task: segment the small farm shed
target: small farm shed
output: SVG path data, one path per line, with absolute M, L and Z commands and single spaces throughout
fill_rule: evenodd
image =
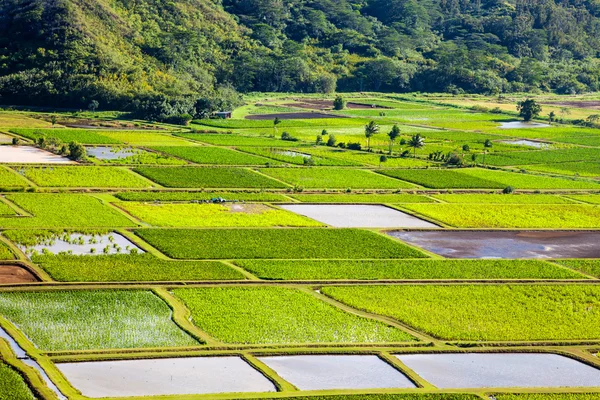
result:
M 221 111 L 219 112 L 215 112 L 214 115 L 219 118 L 223 119 L 227 119 L 232 118 L 232 112 L 230 111 Z

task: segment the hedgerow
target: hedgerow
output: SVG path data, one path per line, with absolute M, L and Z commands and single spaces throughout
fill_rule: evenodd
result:
M 171 168 L 167 167 L 163 168 L 157 167 L 142 167 L 134 169 L 134 171 L 166 187 L 192 188 L 285 188 L 287 185 L 259 174 L 253 171 L 242 168 L 178 167 Z
M 597 328 L 600 323 L 600 287 L 584 285 L 436 285 L 404 286 L 375 286 L 323 287 L 321 292 L 353 307 L 392 317 L 426 333 L 448 340 L 489 341 L 570 340 L 594 340 L 600 338 L 600 333 Z
M 424 254 L 412 248 L 373 232 L 359 229 L 335 229 L 313 228 L 287 229 L 245 229 L 240 229 L 140 229 L 135 231 L 139 236 L 172 258 L 185 259 L 308 259 L 313 258 L 326 259 L 345 258 L 350 259 L 373 258 L 424 258 Z
M 145 253 L 141 254 L 91 255 L 33 255 L 32 260 L 39 265 L 51 275 L 54 280 L 68 282 L 111 282 L 134 281 L 194 281 L 217 280 L 235 280 L 244 279 L 243 274 L 219 262 L 203 261 L 179 261 L 161 260 L 150 254 Z
M 197 341 L 186 334 L 171 320 L 171 309 L 160 299 L 149 291 L 113 290 L 6 292 L 0 293 L 0 314 L 12 322 L 40 349 L 50 351 L 125 348 L 188 346 L 198 345 Z
M 183 300 L 192 313 L 193 322 L 204 331 L 221 341 L 228 343 L 257 344 L 319 343 L 369 343 L 414 341 L 414 337 L 394 327 L 345 312 L 340 309 L 319 300 L 310 294 L 297 289 L 274 287 L 219 287 L 212 288 L 175 289 L 174 294 Z
M 535 260 L 442 260 L 434 259 L 418 260 L 409 260 L 274 260 L 238 260 L 234 262 L 262 279 L 279 280 L 314 280 L 347 279 L 371 280 L 386 279 L 584 279 L 582 275 L 564 268 L 557 267 L 547 262 Z

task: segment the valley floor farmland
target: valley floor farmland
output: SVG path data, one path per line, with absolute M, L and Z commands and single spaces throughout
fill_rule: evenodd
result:
M 498 99 L 364 93 L 345 95 L 349 108 L 332 111 L 333 98 L 313 95 L 256 94 L 247 98 L 231 119 L 194 120 L 188 127 L 130 120 L 103 112 L 80 114 L 82 129 L 51 123 L 69 112 L 0 112 L 5 160 L 0 171 L 0 400 L 156 397 L 161 399 L 432 400 L 600 400 L 600 175 L 600 128 L 576 125 L 567 118 L 550 124 L 544 112 L 534 123 L 522 124 L 508 103 L 493 112 L 478 106 Z M 73 140 L 86 145 L 90 155 L 64 166 L 53 163 Z M 13 154 L 14 149 L 58 154 L 32 163 Z M 365 126 L 372 121 L 379 129 L 368 139 Z M 392 141 L 388 135 L 396 124 L 400 133 Z M 575 99 L 569 106 L 579 116 Z

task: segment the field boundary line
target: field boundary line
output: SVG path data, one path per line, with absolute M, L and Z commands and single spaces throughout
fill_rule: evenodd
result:
M 245 269 L 237 265 L 233 262 L 230 260 L 220 260 L 218 261 L 237 271 L 244 275 L 249 281 L 262 281 L 262 279 L 252 274 L 252 273 Z
M 249 364 L 253 368 L 263 375 L 267 379 L 275 386 L 278 392 L 296 392 L 300 390 L 294 386 L 294 385 L 284 379 L 274 370 L 261 361 L 253 355 L 248 353 L 242 353 L 241 358 Z
M 415 386 L 419 388 L 430 389 L 438 389 L 433 385 L 427 381 L 410 368 L 399 359 L 389 352 L 383 351 L 378 354 L 378 357 L 383 361 L 401 373 L 411 381 Z

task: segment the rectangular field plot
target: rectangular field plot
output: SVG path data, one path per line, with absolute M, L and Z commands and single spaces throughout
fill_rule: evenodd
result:
M 150 254 L 108 255 L 85 256 L 65 255 L 32 255 L 32 260 L 43 268 L 54 280 L 66 282 L 115 282 L 138 281 L 194 281 L 217 280 L 241 280 L 245 279 L 244 275 L 236 270 L 220 262 L 206 261 L 181 261 L 161 260 Z
M 120 144 L 121 142 L 115 139 L 109 137 L 103 134 L 111 131 L 107 131 L 98 129 L 72 129 L 62 128 L 40 129 L 26 129 L 11 129 L 10 132 L 25 137 L 34 141 L 42 137 L 59 139 L 61 142 L 68 143 L 72 141 L 76 141 L 83 144 Z
M 271 382 L 239 357 L 191 357 L 185 358 L 129 360 L 57 364 L 58 369 L 63 373 L 69 382 L 85 396 L 91 398 L 114 397 L 207 394 L 253 392 L 274 392 L 275 388 Z
M 581 228 L 600 228 L 600 207 L 591 205 L 576 204 L 564 205 L 507 204 L 471 204 L 467 207 L 463 204 L 407 204 L 402 207 L 419 214 L 458 228 L 554 228 L 558 229 Z
M 168 147 L 154 147 L 155 150 L 200 164 L 227 165 L 262 165 L 275 162 L 270 159 L 229 149 L 216 147 L 202 146 L 172 146 Z
M 361 389 L 394 388 L 415 388 L 414 384 L 404 375 L 376 356 L 360 355 L 299 355 L 295 356 L 284 356 L 262 357 L 258 359 L 275 371 L 283 378 L 301 390 Z
M 436 285 L 416 286 L 386 286 L 322 287 L 323 293 L 353 307 L 382 315 L 386 315 L 431 335 L 448 340 L 483 341 L 583 340 L 596 340 L 600 338 L 600 332 L 597 328 L 600 323 L 600 286 L 574 285 L 567 286 L 557 285 Z
M 56 164 L 72 164 L 76 163 L 69 159 L 35 147 L 29 146 L 0 146 L 0 163 L 33 163 Z
M 86 146 L 87 157 L 97 162 L 97 163 L 125 165 L 131 164 L 136 165 L 184 165 L 188 162 L 156 152 L 151 152 L 131 147 L 101 146 Z
M 288 196 L 304 203 L 370 203 L 377 204 L 414 203 L 432 203 L 434 200 L 426 196 L 411 194 L 343 194 L 295 194 Z
M 105 205 L 98 199 L 88 195 L 80 194 L 22 194 L 6 194 L 7 199 L 31 214 L 33 216 L 15 217 L 0 217 L 0 227 L 11 228 L 21 228 L 30 227 L 41 228 L 64 227 L 125 227 L 136 226 L 133 222 L 117 211 Z
M 573 259 L 567 260 L 556 260 L 557 263 L 564 266 L 581 272 L 585 274 L 600 278 L 600 259 L 577 260 Z
M 509 195 L 501 194 L 438 194 L 436 195 L 432 195 L 433 198 L 449 203 L 472 204 L 573 204 L 574 202 L 565 197 L 555 195 L 543 194 L 513 194 Z
M 503 232 L 499 231 L 480 231 L 408 232 L 394 231 L 387 234 L 399 239 L 449 258 L 558 258 L 600 258 L 600 248 L 597 244 L 600 240 L 600 233 L 594 232 L 522 231 Z
M 298 289 L 291 289 L 275 287 L 239 287 L 225 288 L 216 288 L 175 289 L 174 294 L 182 300 L 192 313 L 192 319 L 195 324 L 214 338 L 227 343 L 258 344 L 329 343 L 372 343 L 413 341 L 415 338 L 401 330 L 383 323 L 348 313 L 318 299 L 311 294 Z
M 0 166 L 0 187 L 5 188 L 24 187 L 29 187 L 30 183 L 21 176 L 14 171 L 5 167 Z
M 411 228 L 438 228 L 438 226 L 429 222 L 386 206 L 378 205 L 338 205 L 308 204 L 290 204 L 286 205 L 281 205 L 281 208 L 313 219 L 334 227 L 347 227 L 384 228 L 398 227 Z
M 76 233 L 57 235 L 42 239 L 37 244 L 23 244 L 19 245 L 20 249 L 27 254 L 44 254 L 48 253 L 53 254 L 65 253 L 77 255 L 106 254 L 116 254 L 121 253 L 125 254 L 143 252 L 139 247 L 123 236 L 114 232 L 102 234 L 86 234 Z
M 138 203 L 134 202 L 124 202 L 117 205 L 132 215 L 154 226 L 167 227 L 297 227 L 323 226 L 321 223 L 285 210 L 278 209 L 264 204 L 241 204 L 237 203 L 221 204 L 182 204 L 178 203 L 166 204 Z
M 194 143 L 174 136 L 168 133 L 164 133 L 143 131 L 103 131 L 101 134 L 117 142 L 124 143 L 136 146 L 194 146 Z
M 277 280 L 311 280 L 350 279 L 367 280 L 390 279 L 586 279 L 582 274 L 546 262 L 534 260 L 417 260 L 409 260 L 248 260 L 239 260 L 234 262 L 262 279 Z M 600 277 L 600 263 L 596 274 Z
M 171 310 L 166 303 L 149 291 L 99 290 L 95 291 L 11 292 L 0 293 L 0 314 L 18 327 L 38 348 L 48 351 L 99 349 L 187 346 L 200 345 L 197 341 L 182 331 L 171 319 Z
M 234 146 L 279 147 L 294 147 L 298 146 L 298 142 L 286 141 L 270 137 L 250 136 L 244 136 L 233 134 L 193 134 L 174 134 L 176 136 L 215 145 L 226 146 Z
M 158 168 L 148 167 L 146 168 L 136 168 L 135 171 L 156 182 L 166 187 L 193 188 L 286 188 L 287 185 L 245 168 L 214 168 L 190 167 L 168 168 Z
M 600 162 L 587 161 L 585 162 L 570 162 L 562 163 L 540 164 L 522 166 L 523 169 L 534 171 L 545 172 L 553 174 L 585 176 L 596 178 L 600 175 Z
M 288 183 L 306 188 L 357 189 L 391 189 L 414 188 L 415 186 L 409 183 L 387 177 L 365 170 L 354 169 L 304 168 L 271 168 L 261 171 L 264 173 L 275 178 Z
M 468 176 L 483 179 L 491 180 L 499 183 L 502 187 L 511 186 L 517 189 L 600 189 L 600 181 L 584 180 L 585 179 L 577 180 L 574 178 L 563 178 L 546 176 L 484 169 L 476 168 L 461 169 L 460 173 Z
M 184 259 L 300 259 L 317 258 L 321 259 L 404 258 L 424 258 L 424 254 L 399 242 L 388 239 L 382 235 L 368 231 L 356 229 L 335 229 L 313 228 L 287 229 L 245 229 L 205 229 L 197 230 L 175 229 L 145 229 L 135 230 L 136 234 L 164 253 L 173 258 Z
M 151 187 L 152 183 L 124 168 L 120 167 L 70 166 L 62 166 L 58 167 L 24 167 L 16 168 L 16 171 L 40 186 L 47 187 L 73 187 L 126 188 L 144 188 Z
M 203 201 L 211 201 L 215 199 L 221 199 L 227 202 L 278 202 L 289 201 L 289 198 L 281 194 L 265 192 L 206 192 L 202 191 L 194 192 L 175 191 L 171 192 L 123 192 L 114 194 L 118 199 L 126 201 L 163 202 L 180 202 Z
M 15 370 L 14 368 L 3 362 L 0 362 L 0 399 L 13 400 L 35 400 L 36 397 L 26 383 L 20 373 Z
M 497 354 L 420 354 L 400 355 L 396 357 L 423 378 L 439 388 L 497 388 L 512 387 L 524 388 L 543 387 L 547 388 L 570 387 L 598 387 L 600 383 L 600 370 L 570 358 L 553 354 L 533 354 L 529 353 Z
M 462 174 L 457 170 L 420 169 L 416 170 L 383 170 L 379 173 L 389 176 L 400 179 L 430 188 L 466 188 L 504 188 L 501 184 L 488 179 L 466 176 Z

